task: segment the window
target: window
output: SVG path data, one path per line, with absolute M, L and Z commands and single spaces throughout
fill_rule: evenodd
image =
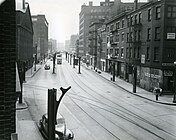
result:
M 140 47 L 138 47 L 137 50 L 137 57 L 139 60 L 140 56 Z
M 159 6 L 157 7 L 156 8 L 156 19 L 160 19 L 161 17 L 161 7 Z
M 131 25 L 133 25 L 133 16 L 131 16 L 130 23 L 131 21 Z
M 130 48 L 129 52 L 129 54 L 130 52 L 129 57 L 132 58 L 132 48 Z
M 138 41 L 141 41 L 141 30 L 138 30 Z
M 126 58 L 129 58 L 128 54 L 129 56 L 129 50 L 130 49 L 126 48 Z
M 129 42 L 129 33 L 127 33 L 127 42 Z
M 160 27 L 155 27 L 155 40 L 160 40 Z
M 119 48 L 116 48 L 115 51 L 115 56 L 119 56 Z
M 142 15 L 143 14 L 139 13 L 139 23 L 141 23 L 142 19 Z
M 146 53 L 146 59 L 149 60 L 150 58 L 150 47 L 147 47 L 147 53 L 146 51 L 147 55 Z
M 116 28 L 119 29 L 120 29 L 120 22 L 117 22 L 116 24 Z
M 170 18 L 176 18 L 176 7 L 174 6 L 168 6 L 168 13 L 167 17 Z
M 150 41 L 151 39 L 151 28 L 148 28 L 147 31 L 147 41 Z
M 122 34 L 122 41 L 124 41 L 124 31 Z
M 125 56 L 124 55 L 124 48 L 121 48 L 121 57 Z
M 148 9 L 148 21 L 151 21 L 151 9 Z
M 134 42 L 138 41 L 137 40 L 137 31 L 135 29 L 134 34 Z
M 137 15 L 135 15 L 135 24 L 137 24 Z
M 159 61 L 159 47 L 154 47 L 154 61 Z
M 136 48 L 134 48 L 133 57 L 135 60 L 136 56 Z
M 131 26 L 130 25 L 130 18 L 128 16 L 127 21 L 127 27 Z
M 127 17 L 127 27 L 131 26 L 130 25 L 130 17 Z
M 125 24 L 124 18 L 122 21 L 122 28 L 124 28 Z

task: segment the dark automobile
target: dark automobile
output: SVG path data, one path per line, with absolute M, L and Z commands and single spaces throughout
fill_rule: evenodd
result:
M 49 64 L 45 64 L 44 68 L 46 69 L 44 70 L 49 70 L 50 69 L 50 65 Z
M 55 126 L 55 140 L 74 140 L 74 135 L 72 131 L 66 128 L 65 119 L 61 116 L 59 116 L 56 121 L 57 121 L 57 124 Z M 39 128 L 41 132 L 45 138 L 45 139 L 49 139 L 47 138 L 48 136 L 48 116 L 49 115 L 45 114 L 41 117 L 43 118 L 39 121 Z

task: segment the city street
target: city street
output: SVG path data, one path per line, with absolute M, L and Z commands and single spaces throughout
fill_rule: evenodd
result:
M 62 101 L 60 105 L 59 110 L 60 114 L 64 116 L 67 126 L 70 129 L 74 132 L 75 140 L 146 140 L 176 140 L 176 110 L 175 106 L 168 106 L 152 102 L 128 93 L 115 85 L 99 76 L 98 74 L 88 69 L 81 67 L 81 74 L 78 74 L 78 66 L 75 68 L 71 65 L 64 59 L 62 65 L 56 65 L 56 74 L 52 74 L 52 61 L 48 60 L 47 63 L 51 66 L 50 70 L 45 70 L 44 66 L 31 78 L 26 78 L 27 82 L 24 85 L 24 99 L 28 105 L 31 114 L 34 121 L 38 123 L 41 118 L 43 114 L 47 112 L 47 101 L 48 89 L 56 88 L 58 97 L 61 94 L 60 87 L 68 88 L 66 87 L 70 86 L 72 88 L 67 92 Z

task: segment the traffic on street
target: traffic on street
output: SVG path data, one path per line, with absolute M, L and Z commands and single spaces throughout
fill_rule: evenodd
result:
M 65 60 L 65 56 L 63 54 L 61 64 L 55 66 L 55 75 L 52 72 L 53 63 L 49 58 L 46 63 L 51 66 L 50 70 L 45 70 L 44 66 L 31 78 L 27 78 L 27 82 L 24 85 L 24 98 L 28 105 L 29 110 L 33 117 L 33 119 L 39 126 L 39 121 L 42 117 L 43 114 L 47 113 L 47 101 L 48 89 L 57 88 L 57 101 L 61 94 L 60 87 L 66 87 L 71 86 L 71 88 L 63 98 L 60 105 L 57 113 L 62 115 L 65 119 L 66 127 L 73 132 L 75 140 L 83 140 L 81 139 L 92 140 L 146 140 L 146 138 L 150 140 L 176 140 L 176 108 L 173 106 L 169 106 L 156 103 L 150 101 L 131 94 L 115 85 L 111 82 L 101 77 L 100 74 L 94 72 L 82 66 L 81 67 L 81 74 L 78 73 L 78 65 L 74 68 Z

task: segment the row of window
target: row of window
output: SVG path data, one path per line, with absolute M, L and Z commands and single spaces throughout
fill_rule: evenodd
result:
M 140 47 L 137 47 L 133 49 L 131 48 L 126 48 L 126 57 L 127 59 L 131 58 L 135 58 L 140 59 L 141 55 L 140 54 L 141 49 L 140 51 Z M 115 48 L 115 56 L 118 57 L 124 58 L 124 48 L 122 47 L 120 48 Z M 154 61 L 159 61 L 159 47 L 154 47 L 154 51 L 153 55 Z M 146 60 L 150 60 L 150 47 L 147 47 L 146 50 Z M 109 54 L 113 54 L 113 49 L 109 49 L 109 51 L 107 48 L 107 55 Z
M 142 37 L 141 32 L 141 30 L 136 30 L 133 32 L 127 33 L 126 38 L 127 36 L 127 42 L 136 42 L 141 41 L 141 35 Z M 120 40 L 120 34 L 118 33 L 114 35 L 112 35 L 109 37 L 107 37 L 107 42 L 119 42 Z M 160 27 L 155 27 L 155 38 L 153 39 L 157 40 L 160 40 Z M 147 32 L 147 41 L 151 41 L 152 37 L 152 35 L 151 28 L 148 28 L 146 34 Z M 123 31 L 121 34 L 121 40 L 122 42 L 125 41 L 125 34 Z M 176 28 L 170 28 L 175 31 L 176 29 Z
M 127 27 L 131 26 L 132 25 L 141 24 L 142 22 L 142 13 L 137 13 L 139 14 L 132 15 L 127 17 Z M 110 27 L 107 27 L 107 32 L 111 31 L 115 29 L 117 29 L 124 28 L 125 26 L 125 19 L 122 19 L 122 20 L 115 23 L 116 24 L 111 24 Z M 161 17 L 161 7 L 159 6 L 156 7 L 156 13 L 155 11 L 156 15 L 156 20 L 159 20 Z M 150 22 L 152 19 L 152 13 L 151 9 L 148 9 L 148 21 Z

